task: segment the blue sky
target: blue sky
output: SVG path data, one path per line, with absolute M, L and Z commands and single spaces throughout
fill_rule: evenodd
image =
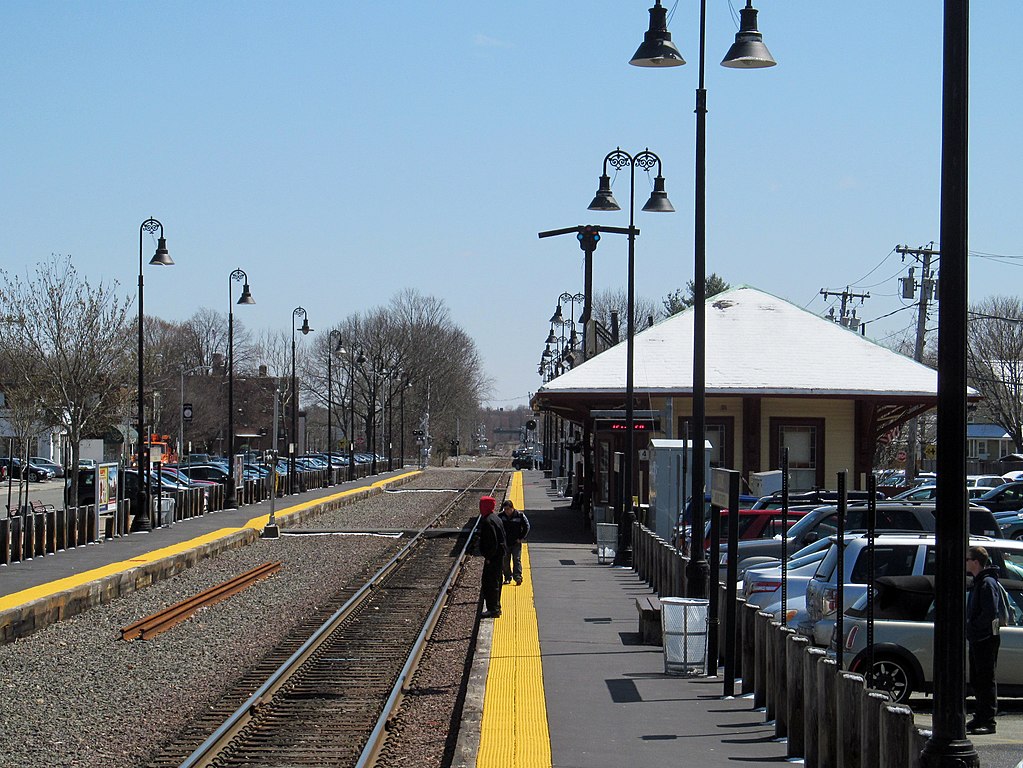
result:
M 558 294 L 582 291 L 582 253 L 572 238 L 538 239 L 536 232 L 588 223 L 627 226 L 627 213 L 586 212 L 607 151 L 650 149 L 660 155 L 675 215 L 637 213 L 637 293 L 657 301 L 692 278 L 695 100 L 699 7 L 696 0 L 679 1 L 668 25 L 688 65 L 656 71 L 627 65 L 645 30 L 652 0 L 589 0 L 585 3 L 353 2 L 59 2 L 12 0 L 0 4 L 0 266 L 21 272 L 53 253 L 70 254 L 79 270 L 96 279 L 117 279 L 126 293 L 136 290 L 138 226 L 149 215 L 163 221 L 175 267 L 146 269 L 146 313 L 182 320 L 204 305 L 226 312 L 228 275 L 236 266 L 247 270 L 257 305 L 237 312 L 250 328 L 288 328 L 293 307 L 305 306 L 313 327 L 326 328 L 349 313 L 378 306 L 405 287 L 444 297 L 455 319 L 476 339 L 494 383 L 491 403 L 511 407 L 540 386 L 536 366 Z M 867 321 L 900 308 L 895 278 L 906 274 L 892 247 L 939 240 L 941 3 L 918 0 L 845 4 L 758 0 L 760 29 L 779 66 L 742 72 L 717 66 L 734 37 L 739 0 L 708 0 L 708 153 L 707 269 L 734 284 L 748 284 L 825 314 L 820 288 L 872 293 L 858 314 Z M 1006 60 L 1023 14 L 1018 2 L 975 2 L 971 21 L 971 251 L 1011 258 L 971 257 L 970 299 L 1015 293 L 1023 254 L 1023 217 L 1018 213 L 1021 69 Z M 596 288 L 626 284 L 626 239 L 608 235 L 595 253 Z M 879 339 L 912 324 L 912 310 L 867 327 Z M 652 181 L 637 174 L 637 206 L 642 206 Z M 629 197 L 625 174 L 614 187 L 619 203 Z

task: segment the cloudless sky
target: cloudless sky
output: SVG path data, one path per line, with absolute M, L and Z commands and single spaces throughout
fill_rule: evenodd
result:
M 514 408 L 541 385 L 536 369 L 557 296 L 582 291 L 582 253 L 573 237 L 538 240 L 539 231 L 590 223 L 627 227 L 629 214 L 588 212 L 603 158 L 614 147 L 660 154 L 675 215 L 641 213 L 652 180 L 637 173 L 637 294 L 657 302 L 693 276 L 694 103 L 697 80 L 699 3 L 680 0 L 668 24 L 687 66 L 652 70 L 627 65 L 647 28 L 650 0 L 474 2 L 139 2 L 8 0 L 0 4 L 0 266 L 22 273 L 54 253 L 71 255 L 78 270 L 96 280 L 118 280 L 124 293 L 136 294 L 139 224 L 151 215 L 163 222 L 175 267 L 146 267 L 146 313 L 181 321 L 205 305 L 226 313 L 230 270 L 246 269 L 257 306 L 237 308 L 236 318 L 252 329 L 288 329 L 293 307 L 306 307 L 312 327 L 326 329 L 349 314 L 382 305 L 407 286 L 444 298 L 455 320 L 476 340 L 493 383 L 489 404 Z M 766 70 L 730 70 L 718 64 L 734 37 L 739 0 L 709 0 L 707 30 L 708 145 L 707 268 L 734 285 L 749 284 L 825 315 L 821 288 L 871 293 L 857 314 L 868 321 L 903 307 L 896 280 L 906 268 L 892 248 L 939 241 L 942 3 L 918 1 L 844 3 L 758 0 L 760 30 L 779 66 Z M 1023 258 L 1019 144 L 1023 71 L 1006 53 L 1016 49 L 1023 7 L 1007 0 L 973 3 L 971 29 L 970 279 L 970 298 L 1016 294 Z M 595 288 L 626 285 L 626 238 L 607 234 L 595 254 Z M 915 323 L 909 308 L 866 327 L 881 340 Z M 628 201 L 628 175 L 620 174 L 613 189 L 620 204 Z

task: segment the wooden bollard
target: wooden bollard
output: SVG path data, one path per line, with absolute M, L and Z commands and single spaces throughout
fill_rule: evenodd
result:
M 736 599 L 735 618 L 735 646 L 734 671 L 736 679 L 741 679 L 743 674 L 743 644 L 744 626 L 743 617 L 745 610 L 746 603 L 745 598 L 738 595 Z
M 824 658 L 817 663 L 817 718 L 818 746 L 817 765 L 821 768 L 838 768 L 837 753 L 837 735 L 835 726 L 837 714 L 836 701 L 836 690 L 837 666 L 834 659 Z
M 786 716 L 787 732 L 787 758 L 804 757 L 804 708 L 803 663 L 804 651 L 809 645 L 808 638 L 796 634 L 790 630 L 786 636 L 786 668 L 787 712 Z
M 914 726 L 911 730 L 912 740 L 909 757 L 908 768 L 920 768 L 923 764 L 922 757 L 922 753 L 925 747 L 932 735 L 932 731 L 928 730 L 922 730 Z
M 768 624 L 772 618 L 770 614 L 762 611 L 758 611 L 755 618 L 755 646 L 754 675 L 754 696 L 753 705 L 755 709 L 766 707 L 766 688 L 767 632 Z
M 913 714 L 910 708 L 902 705 L 886 704 L 881 708 L 879 746 L 879 768 L 906 768 L 909 764 L 911 748 L 915 747 L 915 728 Z
M 817 725 L 819 717 L 817 698 L 817 669 L 820 663 L 827 655 L 823 648 L 809 647 L 803 653 L 803 681 L 804 715 L 803 725 L 804 739 L 804 763 L 807 768 L 815 768 L 819 765 L 818 758 L 818 730 Z
M 837 703 L 838 763 L 841 768 L 859 768 L 864 765 L 861 761 L 860 742 L 860 730 L 862 714 L 862 701 L 865 681 L 862 675 L 848 672 L 840 672 L 838 678 Z M 865 768 L 874 768 L 871 764 Z
M 747 695 L 754 692 L 755 662 L 755 621 L 760 607 L 746 603 L 740 616 L 742 627 L 742 642 L 741 649 L 743 674 L 742 676 L 741 695 Z
M 879 765 L 879 748 L 880 718 L 881 708 L 890 702 L 890 697 L 886 692 L 874 690 L 866 690 L 862 696 L 861 708 L 860 743 L 860 764 L 867 767 Z
M 789 648 L 787 641 L 788 637 L 794 634 L 794 630 L 778 622 L 772 622 L 772 630 L 776 633 L 774 674 L 775 701 L 775 738 L 787 737 L 789 729 L 789 697 L 787 653 Z
M 777 660 L 778 623 L 772 620 L 767 623 L 766 636 L 765 681 L 765 720 L 769 722 L 774 721 L 776 717 L 777 690 L 775 685 Z

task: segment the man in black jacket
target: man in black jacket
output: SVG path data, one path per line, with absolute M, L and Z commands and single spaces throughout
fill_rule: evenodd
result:
M 988 553 L 983 546 L 969 547 L 965 568 L 973 577 L 973 587 L 968 597 L 966 634 L 969 645 L 969 665 L 970 679 L 976 701 L 974 716 L 967 724 L 967 731 L 972 734 L 993 734 L 996 730 L 995 718 L 997 707 L 996 663 L 1000 644 L 999 623 L 1001 592 L 998 582 L 998 568 L 991 565 Z
M 522 573 L 521 554 L 522 542 L 526 537 L 530 528 L 529 522 L 524 513 L 517 510 L 510 498 L 502 501 L 500 516 L 504 527 L 508 551 L 504 559 L 503 571 L 504 583 L 508 584 L 514 579 L 517 586 L 522 584 Z
M 499 515 L 494 514 L 496 507 L 496 499 L 490 496 L 481 496 L 479 503 L 481 520 L 479 525 L 478 540 L 479 551 L 484 558 L 481 589 L 486 608 L 480 617 L 487 618 L 498 618 L 501 614 L 502 568 L 507 549 L 504 527 Z

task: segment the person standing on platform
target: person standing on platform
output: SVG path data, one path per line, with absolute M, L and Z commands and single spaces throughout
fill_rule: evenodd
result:
M 970 680 L 976 701 L 974 716 L 967 724 L 967 731 L 972 734 L 993 734 L 996 730 L 995 718 L 997 706 L 996 666 L 1000 643 L 999 624 L 1001 601 L 1001 590 L 998 580 L 998 568 L 991 565 L 989 555 L 984 546 L 969 547 L 966 563 L 967 572 L 973 576 L 973 587 L 968 597 L 966 633 L 969 647 L 969 664 Z
M 504 583 L 508 584 L 514 579 L 517 586 L 522 584 L 522 571 L 521 556 L 522 542 L 526 537 L 530 529 L 530 524 L 524 513 L 517 510 L 509 498 L 502 502 L 500 517 L 504 527 L 508 551 L 504 558 L 503 569 Z
M 507 548 L 505 532 L 500 515 L 494 513 L 496 509 L 496 499 L 491 496 L 481 496 L 479 503 L 479 509 L 481 518 L 478 535 L 478 546 L 484 561 L 481 584 L 481 592 L 486 609 L 480 616 L 484 618 L 498 618 L 501 614 L 502 570 Z

